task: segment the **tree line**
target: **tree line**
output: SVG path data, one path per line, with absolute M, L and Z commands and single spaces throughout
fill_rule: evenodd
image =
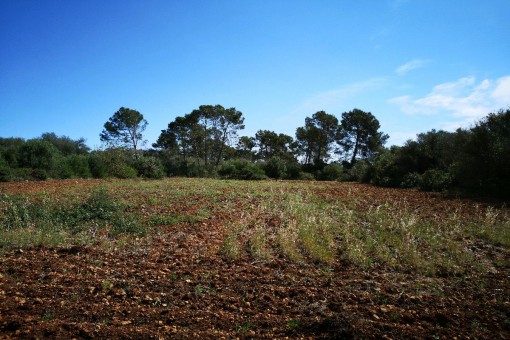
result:
M 151 148 L 142 148 L 146 144 L 143 133 L 148 123 L 140 112 L 122 107 L 109 118 L 99 136 L 104 145 L 104 149 L 91 151 L 83 139 L 74 140 L 66 136 L 58 136 L 54 133 L 44 133 L 38 138 L 26 140 L 19 138 L 0 138 L 0 181 L 39 180 L 50 178 L 134 178 L 162 178 L 166 176 L 213 177 L 236 179 L 281 179 L 358 181 L 391 187 L 416 187 L 423 190 L 468 192 L 505 198 L 510 196 L 510 108 L 489 114 L 469 128 L 450 132 L 434 130 L 416 135 L 416 140 L 409 140 L 402 146 L 384 147 L 389 135 L 381 133 L 379 122 L 372 113 L 356 109 L 342 113 L 340 121 L 336 116 L 320 111 L 305 119 L 304 125 L 298 128 L 293 136 L 266 130 L 258 130 L 254 136 L 243 136 L 239 133 L 245 128 L 243 113 L 234 108 L 225 108 L 220 105 L 203 105 L 189 113 L 177 117 L 163 130 Z

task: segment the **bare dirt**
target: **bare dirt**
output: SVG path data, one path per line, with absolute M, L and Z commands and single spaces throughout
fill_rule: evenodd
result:
M 314 263 L 293 263 L 280 255 L 268 260 L 255 259 L 247 255 L 234 260 L 227 259 L 219 252 L 224 238 L 226 221 L 236 219 L 243 207 L 240 203 L 238 210 L 220 211 L 205 220 L 159 227 L 159 233 L 147 239 L 132 239 L 128 245 L 96 246 L 36 247 L 0 250 L 0 338 L 133 338 L 205 338 L 209 339 L 254 338 L 403 338 L 471 338 L 510 339 L 510 269 L 508 265 L 509 250 L 481 244 L 488 256 L 503 256 L 507 263 L 486 273 L 451 277 L 427 277 L 413 273 L 397 272 L 381 267 L 366 270 L 342 261 L 327 266 Z M 405 198 L 424 214 L 436 215 L 455 204 L 468 215 L 476 204 L 408 190 L 390 190 L 355 184 L 333 184 L 319 193 L 324 196 L 355 195 L 374 203 Z M 60 187 L 73 185 L 85 190 L 98 182 L 94 181 L 48 181 L 36 183 L 1 184 L 2 191 L 24 193 L 37 191 L 58 192 Z M 189 198 L 178 209 L 195 212 L 207 197 Z

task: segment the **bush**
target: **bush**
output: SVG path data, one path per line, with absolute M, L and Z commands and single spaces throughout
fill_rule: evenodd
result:
M 347 174 L 348 174 L 345 179 L 349 181 L 354 181 L 366 183 L 370 181 L 371 173 L 370 165 L 368 162 L 361 160 L 362 161 L 357 161 L 348 172 Z
M 165 175 L 162 164 L 160 160 L 154 157 L 141 157 L 133 163 L 137 171 L 138 176 L 145 178 L 152 179 L 162 179 Z
M 170 152 L 163 151 L 158 154 L 158 158 L 161 162 L 166 176 L 187 176 L 187 163 L 183 160 L 178 157 L 172 155 Z
M 269 178 L 278 179 L 283 178 L 285 175 L 287 168 L 286 170 L 286 165 L 284 161 L 280 158 L 278 157 L 273 157 L 263 164 L 263 168 L 265 172 L 265 173 Z
M 98 152 L 94 152 L 89 155 L 88 159 L 88 163 L 91 174 L 94 178 L 103 178 L 107 177 L 107 171 L 105 163 L 102 158 Z
M 133 178 L 137 176 L 137 170 L 130 166 L 130 161 L 129 156 L 125 150 L 121 149 L 108 149 L 108 150 L 96 152 L 89 159 L 89 163 L 91 171 L 94 177 L 104 178 L 105 177 L 115 177 L 124 179 L 127 178 Z
M 299 178 L 300 180 L 311 181 L 315 180 L 315 176 L 312 174 L 308 172 L 300 172 Z
M 130 166 L 126 164 L 120 164 L 113 169 L 112 168 L 111 175 L 112 175 L 117 178 L 124 179 L 133 178 L 137 177 L 137 170 Z
M 208 172 L 208 170 L 205 165 L 196 163 L 197 162 L 191 162 L 185 165 L 185 173 L 187 177 L 194 177 L 203 178 L 207 176 Z
M 425 172 L 421 177 L 420 189 L 426 191 L 433 191 L 437 192 L 446 190 L 450 187 L 451 183 L 451 177 L 449 173 L 442 170 L 430 169 Z
M 43 169 L 48 171 L 54 168 L 60 155 L 59 151 L 50 143 L 46 141 L 35 139 L 33 139 L 28 141 L 20 147 L 19 152 L 19 163 L 21 167 L 25 167 L 35 169 Z
M 0 182 L 8 182 L 12 180 L 12 171 L 8 164 L 7 163 L 3 158 L 1 152 L 0 155 Z
M 41 181 L 44 180 L 48 179 L 48 173 L 43 169 L 32 169 L 31 174 L 32 179 L 39 180 Z
M 301 171 L 301 165 L 294 161 L 286 164 L 286 173 L 284 178 L 292 180 L 301 178 L 300 177 Z
M 2 165 L 0 163 L 0 182 L 7 182 L 12 181 L 12 171 L 8 166 Z
M 396 152 L 397 148 L 393 148 L 390 150 L 385 150 L 378 155 L 374 160 L 370 175 L 372 183 L 380 186 L 389 187 L 398 187 L 402 180 L 402 175 L 400 172 L 396 163 L 397 157 Z
M 406 188 L 419 188 L 421 185 L 421 175 L 415 172 L 405 174 L 402 181 L 399 187 Z
M 71 177 L 88 178 L 92 176 L 91 170 L 89 164 L 89 157 L 82 155 L 73 155 L 66 158 L 66 164 L 69 171 L 71 175 Z
M 259 180 L 267 178 L 265 174 L 264 170 L 247 160 L 243 159 L 239 159 L 235 160 L 231 160 L 226 162 L 218 169 L 218 173 L 222 178 L 227 179 L 254 180 Z
M 105 188 L 99 188 L 93 191 L 85 203 L 81 207 L 81 209 L 88 220 L 99 219 L 104 220 L 108 220 L 112 218 L 116 213 L 120 212 L 120 206 L 115 200 L 108 192 Z
M 325 166 L 318 174 L 318 179 L 324 181 L 335 181 L 339 180 L 342 176 L 343 172 L 343 168 L 341 164 L 333 163 Z
M 112 227 L 109 233 L 109 236 L 114 237 L 124 234 L 130 234 L 141 237 L 145 236 L 148 233 L 145 227 L 134 215 L 128 214 L 118 214 L 112 222 Z

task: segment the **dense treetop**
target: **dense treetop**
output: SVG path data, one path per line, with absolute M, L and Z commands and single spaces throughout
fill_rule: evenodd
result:
M 450 132 L 433 130 L 418 134 L 416 140 L 409 140 L 402 146 L 384 147 L 388 136 L 381 131 L 379 121 L 372 113 L 356 109 L 342 113 L 340 120 L 334 115 L 320 111 L 305 119 L 304 125 L 298 128 L 294 137 L 268 130 L 258 130 L 254 136 L 239 136 L 244 127 L 243 113 L 235 108 L 226 108 L 220 105 L 203 105 L 191 112 L 174 118 L 160 134 L 152 149 L 140 150 L 144 130 L 148 123 L 140 112 L 122 107 L 108 119 L 100 135 L 105 144 L 103 149 L 90 151 L 83 139 L 74 140 L 66 136 L 58 136 L 54 133 L 44 133 L 38 138 L 27 140 L 19 138 L 0 138 L 0 181 L 12 181 L 30 179 L 85 177 L 128 177 L 160 178 L 167 176 L 216 177 L 247 179 L 302 179 L 360 181 L 384 186 L 411 187 L 437 191 L 454 190 L 508 198 L 510 189 L 510 109 L 491 113 L 470 128 Z

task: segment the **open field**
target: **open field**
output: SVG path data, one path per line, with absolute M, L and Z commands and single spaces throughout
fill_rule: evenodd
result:
M 510 338 L 510 212 L 504 206 L 443 197 L 411 190 L 384 189 L 360 184 L 327 182 L 225 181 L 202 179 L 168 179 L 159 181 L 123 180 L 76 180 L 12 183 L 0 183 L 0 338 L 7 338 L 250 338 L 382 338 Z

